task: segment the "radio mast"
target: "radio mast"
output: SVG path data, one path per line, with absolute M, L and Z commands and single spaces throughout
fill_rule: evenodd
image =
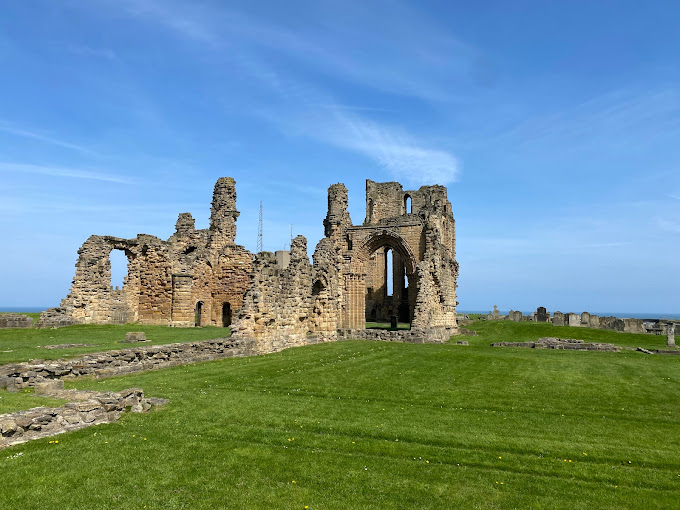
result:
M 260 201 L 259 214 L 258 232 L 257 239 L 257 253 L 263 252 L 263 208 L 262 201 Z

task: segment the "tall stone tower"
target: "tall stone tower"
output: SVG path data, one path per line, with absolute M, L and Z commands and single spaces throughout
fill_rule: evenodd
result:
M 236 229 L 236 221 L 240 214 L 236 209 L 236 197 L 235 180 L 230 177 L 222 177 L 215 183 L 211 208 L 210 225 L 210 248 L 214 250 L 219 250 L 228 245 L 232 245 L 235 243 Z

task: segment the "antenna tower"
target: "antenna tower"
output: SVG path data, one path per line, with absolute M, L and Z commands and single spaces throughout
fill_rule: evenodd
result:
M 257 253 L 263 252 L 263 208 L 262 201 L 260 201 L 259 216 L 258 230 L 257 243 Z

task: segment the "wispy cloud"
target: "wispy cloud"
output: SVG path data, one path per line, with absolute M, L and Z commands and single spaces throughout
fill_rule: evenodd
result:
M 656 220 L 657 225 L 663 230 L 676 233 L 680 233 L 680 222 L 666 218 L 661 217 L 657 217 Z
M 163 26 L 180 36 L 200 42 L 212 44 L 222 42 L 222 38 L 214 25 L 216 10 L 208 9 L 201 4 L 172 1 L 140 0 L 115 0 L 115 2 L 107 2 L 112 6 L 121 9 L 129 15 L 138 18 Z
M 250 16 L 246 12 L 211 4 L 173 0 L 105 0 L 108 6 L 131 17 L 165 29 L 181 38 L 201 44 L 206 48 L 220 50 L 223 56 L 260 77 L 268 78 L 274 88 L 280 78 L 266 62 L 272 54 L 301 63 L 308 68 L 371 88 L 427 100 L 448 101 L 453 97 L 451 83 L 473 82 L 475 77 L 469 75 L 480 55 L 478 50 L 452 36 L 443 26 L 406 2 L 391 0 L 388 9 L 375 9 L 369 6 L 326 3 L 309 4 L 310 13 L 328 21 L 322 33 L 313 27 L 297 26 L 293 29 L 266 15 Z M 349 28 L 358 24 L 367 28 L 357 41 L 355 29 Z
M 360 106 L 340 104 L 323 104 L 313 105 L 318 107 L 325 108 L 331 110 L 361 111 L 380 112 L 392 112 L 393 110 L 389 109 L 372 107 L 364 106 Z
M 632 146 L 640 148 L 641 144 L 650 144 L 660 139 L 671 139 L 680 135 L 680 93 L 672 88 L 659 88 L 661 89 L 639 91 L 626 89 L 616 90 L 597 96 L 566 111 L 528 118 L 490 141 L 508 141 L 526 146 L 535 146 L 543 149 L 547 146 L 554 147 L 567 147 L 571 150 L 580 147 L 592 147 L 601 152 L 607 147 L 626 148 Z
M 129 178 L 115 174 L 96 172 L 85 170 L 63 167 L 3 162 L 0 161 L 0 172 L 25 173 L 45 175 L 54 177 L 58 177 L 91 180 L 122 184 L 130 184 L 134 181 Z
M 325 117 L 307 128 L 306 134 L 336 146 L 363 154 L 377 163 L 396 179 L 409 184 L 448 184 L 457 180 L 461 171 L 461 164 L 453 154 L 444 150 L 430 147 L 422 141 L 399 128 L 372 121 L 360 116 L 338 111 L 329 118 Z
M 83 146 L 55 138 L 51 136 L 32 130 L 23 129 L 15 127 L 6 123 L 0 123 L 0 131 L 13 135 L 36 140 L 64 148 L 70 149 L 85 154 L 93 156 L 99 155 L 95 151 Z
M 117 55 L 113 50 L 106 48 L 95 48 L 85 45 L 68 44 L 67 49 L 68 51 L 76 55 L 87 57 L 92 57 L 109 60 L 117 60 Z

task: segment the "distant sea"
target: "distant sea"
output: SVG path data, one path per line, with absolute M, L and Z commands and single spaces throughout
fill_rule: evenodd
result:
M 610 316 L 621 318 L 655 319 L 667 319 L 680 320 L 680 313 L 659 313 L 625 312 L 599 312 L 595 311 L 590 313 L 601 317 Z M 489 310 L 483 311 L 457 310 L 458 313 L 468 313 L 488 315 Z M 522 315 L 532 315 L 536 310 L 530 311 L 522 311 Z M 509 310 L 499 310 L 500 315 L 508 315 Z M 554 312 L 549 310 L 552 316 Z
M 0 312 L 19 312 L 38 313 L 47 309 L 51 307 L 47 306 L 41 307 L 29 306 L 23 307 L 0 307 Z
M 669 319 L 680 320 L 680 313 L 661 313 L 611 312 L 589 312 L 593 315 L 604 316 L 612 316 L 620 318 L 658 319 Z M 37 313 L 51 307 L 45 306 L 41 307 L 27 306 L 25 307 L 0 307 L 0 312 L 30 312 Z M 484 311 L 458 310 L 458 313 L 488 314 L 489 310 Z M 532 315 L 535 310 L 529 311 L 531 312 L 522 311 L 522 315 Z M 507 315 L 509 311 L 507 310 L 499 310 L 500 315 Z

